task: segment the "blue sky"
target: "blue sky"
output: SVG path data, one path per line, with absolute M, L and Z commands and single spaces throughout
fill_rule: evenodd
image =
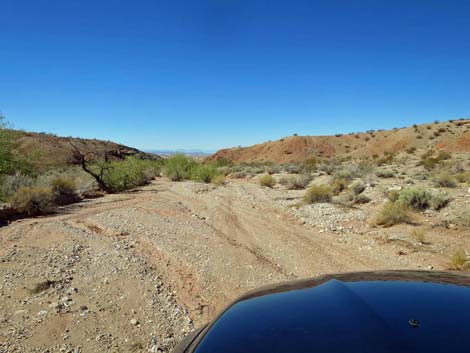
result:
M 293 134 L 314 135 L 397 127 L 419 123 L 470 116 L 470 1 L 440 0 L 317 0 L 204 0 L 133 0 L 2 0 L 0 11 L 0 109 L 15 126 L 26 130 L 51 132 L 56 134 L 108 139 L 145 149 L 194 149 L 213 150 L 223 147 L 252 144 Z

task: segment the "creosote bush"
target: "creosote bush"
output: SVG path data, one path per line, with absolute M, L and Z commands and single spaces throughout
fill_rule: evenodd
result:
M 383 206 L 376 218 L 376 224 L 381 225 L 388 227 L 401 223 L 406 223 L 410 221 L 410 215 L 409 208 L 401 203 L 397 202 L 391 202 L 389 201 Z
M 275 181 L 274 177 L 273 177 L 270 175 L 264 175 L 266 176 L 262 176 L 259 180 L 260 185 L 263 186 L 270 187 L 270 188 L 274 186 L 276 182 Z
M 320 202 L 331 202 L 333 194 L 331 186 L 327 185 L 313 185 L 313 186 L 309 188 L 304 196 L 304 202 L 310 204 Z

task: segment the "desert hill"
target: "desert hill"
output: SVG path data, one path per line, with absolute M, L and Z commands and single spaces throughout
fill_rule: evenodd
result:
M 59 137 L 52 134 L 28 132 L 18 132 L 17 142 L 20 153 L 29 154 L 38 154 L 36 161 L 40 166 L 58 166 L 67 164 L 72 159 L 74 151 L 71 143 L 79 149 L 83 154 L 90 154 L 97 159 L 103 159 L 106 153 L 111 153 L 114 157 L 119 159 L 129 156 L 137 156 L 141 158 L 162 158 L 157 155 L 146 153 L 134 148 L 112 142 L 95 139 L 86 139 L 71 137 Z
M 247 147 L 241 147 L 218 150 L 209 160 L 229 159 L 236 163 L 253 162 L 263 162 L 270 161 L 276 163 L 301 162 L 311 158 L 341 156 L 349 155 L 353 157 L 362 157 L 374 155 L 381 155 L 388 152 L 397 153 L 412 149 L 435 149 L 450 152 L 470 152 L 470 119 L 461 119 L 440 123 L 436 122 L 430 124 L 414 125 L 410 127 L 376 131 L 371 130 L 362 133 L 339 134 L 332 136 L 292 136 Z

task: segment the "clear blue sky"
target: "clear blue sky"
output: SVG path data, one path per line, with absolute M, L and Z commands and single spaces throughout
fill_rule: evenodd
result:
M 212 150 L 222 147 L 252 144 L 292 134 L 311 135 L 397 127 L 416 123 L 470 116 L 470 1 L 440 0 L 284 0 L 166 0 L 2 0 L 0 8 L 0 109 L 17 128 L 67 135 L 108 139 L 145 149 L 169 149 L 192 148 Z

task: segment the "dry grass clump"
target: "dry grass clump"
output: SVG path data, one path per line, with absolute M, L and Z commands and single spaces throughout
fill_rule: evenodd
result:
M 43 187 L 20 187 L 8 200 L 12 207 L 20 213 L 30 216 L 35 216 L 53 213 L 56 208 L 54 201 L 54 194 L 51 188 Z
M 309 188 L 304 196 L 304 202 L 308 204 L 310 204 L 320 202 L 331 202 L 333 194 L 331 186 L 327 185 L 313 185 L 313 186 Z
M 411 235 L 417 242 L 421 244 L 425 244 L 426 242 L 426 234 L 424 230 L 420 229 L 414 229 L 413 231 L 412 229 Z
M 217 175 L 213 177 L 212 178 L 210 182 L 215 185 L 216 185 L 220 186 L 225 184 L 225 176 L 221 174 L 222 175 Z
M 448 269 L 461 271 L 470 269 L 470 260 L 463 249 L 457 249 L 451 256 L 449 267 L 450 268 Z
M 401 223 L 406 223 L 410 222 L 411 217 L 410 215 L 409 208 L 401 203 L 397 202 L 391 202 L 389 201 L 383 206 L 376 218 L 376 224 L 381 225 L 388 227 Z
M 331 191 L 334 195 L 337 195 L 347 188 L 349 185 L 349 180 L 345 178 L 340 178 L 333 180 L 330 187 Z
M 51 181 L 51 186 L 54 197 L 53 200 L 56 205 L 65 205 L 80 201 L 80 197 L 76 194 L 76 184 L 73 179 L 61 177 L 57 177 Z
M 270 175 L 266 175 L 262 177 L 259 180 L 260 185 L 263 186 L 272 188 L 276 183 L 274 177 L 273 177 Z

